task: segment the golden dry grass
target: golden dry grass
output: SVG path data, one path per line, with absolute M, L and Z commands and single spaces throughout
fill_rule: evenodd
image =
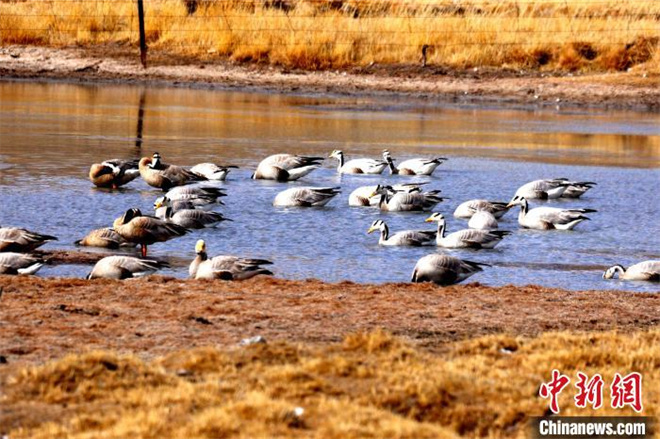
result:
M 442 353 L 427 352 L 381 331 L 348 335 L 342 343 L 331 345 L 308 345 L 279 342 L 231 348 L 204 347 L 178 352 L 147 362 L 130 355 L 96 351 L 18 370 L 10 379 L 0 406 L 11 438 L 185 437 L 189 438 L 304 437 L 342 438 L 347 437 L 433 438 L 468 437 L 527 437 L 528 416 L 542 415 L 548 404 L 537 396 L 539 383 L 548 380 L 553 367 L 575 379 L 575 372 L 601 373 L 606 383 L 605 405 L 597 415 L 613 414 L 607 389 L 615 373 L 642 372 L 644 380 L 644 414 L 657 417 L 660 395 L 652 385 L 660 379 L 660 355 L 657 350 L 660 330 L 625 333 L 546 333 L 535 338 L 495 335 L 449 344 Z M 589 409 L 576 409 L 572 403 L 573 390 L 569 388 L 561 395 L 560 406 L 564 415 L 594 415 Z M 622 415 L 633 415 L 630 409 L 615 412 Z M 305 410 L 299 417 L 294 412 L 298 406 Z
M 492 66 L 505 68 L 571 71 L 621 71 L 638 66 L 645 72 L 660 73 L 660 61 L 658 41 L 660 34 L 660 3 L 655 0 L 584 0 L 570 1 L 548 0 L 378 0 L 250 0 L 214 1 L 155 0 L 146 2 L 146 35 L 151 48 L 175 54 L 203 58 L 227 59 L 244 62 L 260 62 L 307 69 L 323 69 L 367 65 L 371 63 L 400 64 L 419 63 L 423 46 L 428 45 L 427 63 L 462 69 L 483 66 Z M 136 46 L 138 37 L 135 1 L 31 0 L 20 1 L 4 0 L 0 5 L 0 43 L 50 45 L 54 46 L 111 43 Z M 188 14 L 188 4 L 197 4 L 194 13 Z

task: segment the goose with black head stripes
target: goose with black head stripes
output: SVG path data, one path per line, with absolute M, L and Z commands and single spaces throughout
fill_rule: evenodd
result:
M 390 235 L 388 225 L 382 220 L 379 219 L 374 221 L 366 233 L 370 234 L 375 231 L 380 231 L 379 245 L 388 246 L 420 246 L 432 242 L 436 235 L 436 231 L 421 231 L 407 230 L 398 232 Z
M 415 158 L 406 160 L 402 162 L 397 166 L 394 162 L 395 161 L 388 150 L 383 150 L 383 159 L 387 162 L 391 175 L 424 175 L 428 176 L 432 175 L 436 168 L 445 161 L 447 160 L 447 158 L 441 157 L 432 158 L 428 159 L 424 158 Z
M 530 209 L 528 202 L 525 197 L 515 196 L 507 206 L 511 206 L 520 205 L 520 210 L 518 220 L 519 224 L 524 228 L 543 230 L 550 230 L 554 229 L 563 230 L 572 230 L 577 224 L 590 219 L 584 215 L 588 213 L 598 212 L 593 209 L 565 209 L 543 206 Z
M 445 236 L 446 226 L 446 222 L 444 216 L 439 213 L 434 213 L 424 221 L 429 222 L 438 222 L 438 227 L 436 241 L 437 246 L 447 248 L 463 248 L 486 249 L 491 249 L 501 242 L 504 237 L 512 233 L 508 231 L 471 229 L 463 229 Z

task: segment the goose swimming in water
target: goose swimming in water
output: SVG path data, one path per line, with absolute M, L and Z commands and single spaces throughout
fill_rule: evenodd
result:
M 560 198 L 570 184 L 566 179 L 560 178 L 556 179 L 542 179 L 533 181 L 525 184 L 517 190 L 514 196 L 518 196 L 530 199 L 553 199 Z
M 281 192 L 276 196 L 273 202 L 273 206 L 280 207 L 318 207 L 325 206 L 329 201 L 340 193 L 339 187 L 294 187 Z
M 594 185 L 598 184 L 594 182 L 579 182 L 569 181 L 565 179 L 568 185 L 563 193 L 561 197 L 564 198 L 578 198 L 580 197 L 589 190 L 593 188 Z
M 141 252 L 143 259 L 147 254 L 147 246 L 157 242 L 164 242 L 176 237 L 182 236 L 188 232 L 188 229 L 178 225 L 164 221 L 155 217 L 149 216 L 144 216 L 140 210 L 134 208 L 128 210 L 123 216 L 115 220 L 112 228 L 127 241 L 141 245 Z
M 372 195 L 380 195 L 379 206 L 382 211 L 431 211 L 436 205 L 444 200 L 439 194 L 441 190 L 435 190 L 424 192 L 411 192 L 411 193 L 396 191 L 390 186 L 383 186 L 379 185 Z
M 606 270 L 602 277 L 605 279 L 613 279 L 618 272 L 619 279 L 625 280 L 648 281 L 660 282 L 660 260 L 648 260 L 633 265 L 626 269 L 620 264 L 615 265 Z
M 447 160 L 447 158 L 439 157 L 430 159 L 420 158 L 416 158 L 403 161 L 399 165 L 395 165 L 394 160 L 388 150 L 383 150 L 383 158 L 386 162 L 392 175 L 423 175 L 430 176 L 440 164 Z
M 226 196 L 224 189 L 221 188 L 195 185 L 188 185 L 186 186 L 178 186 L 168 191 L 163 197 L 168 200 L 175 204 L 179 202 L 186 202 L 188 206 L 192 205 L 195 208 L 210 209 L 212 204 L 218 204 L 223 205 L 224 203 L 217 198 Z
M 282 182 L 293 181 L 297 180 L 309 174 L 320 166 L 320 162 L 325 160 L 321 157 L 300 156 L 291 154 L 276 154 L 268 157 L 261 161 L 252 177 L 254 179 L 274 180 Z
M 32 251 L 48 242 L 57 240 L 57 237 L 34 232 L 26 229 L 13 227 L 0 227 L 0 252 L 28 252 Z
M 183 167 L 162 163 L 160 154 L 156 151 L 152 157 L 143 157 L 139 162 L 139 172 L 143 179 L 151 186 L 167 191 L 174 187 L 207 180 L 205 177 L 198 175 Z
M 398 232 L 391 235 L 389 233 L 389 229 L 385 222 L 379 219 L 373 222 L 367 232 L 369 234 L 379 229 L 380 233 L 379 245 L 388 246 L 420 246 L 432 242 L 436 235 L 436 231 L 419 231 L 407 230 Z
M 561 230 L 571 230 L 582 221 L 589 220 L 584 214 L 589 213 L 598 212 L 593 209 L 565 209 L 549 207 L 539 207 L 529 210 L 528 201 L 523 197 L 515 196 L 507 206 L 511 206 L 520 205 L 520 212 L 518 218 L 518 222 L 522 227 L 531 229 L 544 230 L 556 229 Z
M 348 202 L 349 206 L 360 207 L 367 206 L 374 207 L 378 207 L 380 200 L 380 194 L 373 195 L 378 188 L 378 185 L 370 185 L 356 188 L 349 196 L 349 200 Z M 416 192 L 422 192 L 422 186 L 429 182 L 421 182 L 419 183 L 412 183 L 398 184 L 393 186 L 393 190 L 399 192 L 411 193 Z
M 28 254 L 12 252 L 0 252 L 0 274 L 11 275 L 15 275 L 19 274 L 24 275 L 33 275 L 43 266 L 44 262 L 42 258 Z
M 232 165 L 222 166 L 212 163 L 201 163 L 189 168 L 191 172 L 205 178 L 206 180 L 225 181 L 230 169 L 236 169 L 239 167 Z
M 162 268 L 169 267 L 166 262 L 144 259 L 128 256 L 109 256 L 103 258 L 96 263 L 91 272 L 87 275 L 86 279 L 92 279 L 103 278 L 120 280 L 144 276 L 152 273 Z
M 507 202 L 491 201 L 480 199 L 475 199 L 464 202 L 457 207 L 453 215 L 458 218 L 469 219 L 478 211 L 485 211 L 492 214 L 497 220 L 509 211 L 510 207 L 507 207 Z
M 273 263 L 263 259 L 242 258 L 234 256 L 217 256 L 209 259 L 206 250 L 206 243 L 202 240 L 198 240 L 195 247 L 197 255 L 190 265 L 189 270 L 190 278 L 197 279 L 246 280 L 258 275 L 274 275 L 271 271 L 261 267 L 261 265 L 269 265 Z
M 487 264 L 464 260 L 451 256 L 440 254 L 430 254 L 419 259 L 415 266 L 412 275 L 411 282 L 432 282 L 444 286 L 450 285 L 458 283 L 483 270 L 482 266 L 490 266 Z
M 225 218 L 222 214 L 217 212 L 194 209 L 181 209 L 175 210 L 169 206 L 160 206 L 155 209 L 156 217 L 163 220 L 183 227 L 187 229 L 201 229 L 214 226 L 223 221 L 232 221 L 228 218 Z
M 492 249 L 506 236 L 512 233 L 508 231 L 491 231 L 472 229 L 464 229 L 445 236 L 446 224 L 444 216 L 439 213 L 434 213 L 424 221 L 429 222 L 438 222 L 438 229 L 436 237 L 436 244 L 441 247 L 448 248 L 463 248 L 486 249 Z
M 344 153 L 340 150 L 334 150 L 329 156 L 330 158 L 334 158 L 338 160 L 337 172 L 341 174 L 381 174 L 388 165 L 385 161 L 371 159 L 367 158 L 353 159 L 345 163 Z
M 89 179 L 97 187 L 116 189 L 132 181 L 141 175 L 138 166 L 138 160 L 131 160 L 113 159 L 107 160 L 101 163 L 96 163 L 91 165 L 89 173 Z
M 474 229 L 487 230 L 491 230 L 498 229 L 499 225 L 497 220 L 494 215 L 486 211 L 478 211 L 468 220 L 468 227 Z

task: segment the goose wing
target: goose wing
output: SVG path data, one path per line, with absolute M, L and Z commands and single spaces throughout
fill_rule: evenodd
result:
M 219 222 L 229 220 L 220 213 L 216 212 L 191 209 L 181 209 L 174 212 L 174 213 L 168 220 L 185 228 L 203 228 L 207 226 L 213 225 Z
M 435 239 L 436 235 L 436 231 L 421 231 L 407 230 L 398 232 L 389 237 L 387 241 L 397 245 L 407 245 L 420 246 L 426 243 L 428 243 Z
M 424 210 L 429 210 L 443 200 L 443 198 L 439 196 L 435 192 L 415 193 L 406 193 L 396 192 L 386 203 L 386 210 L 398 210 L 405 211 Z
M 296 168 L 314 165 L 317 165 L 325 159 L 321 157 L 301 156 L 289 154 L 278 154 L 267 157 L 259 164 L 275 166 L 285 170 L 290 170 Z
M 243 258 L 232 256 L 217 256 L 203 263 L 208 265 L 204 268 L 213 271 L 213 277 L 230 280 L 240 280 L 249 278 L 258 274 L 272 274 L 269 270 L 262 268 L 261 265 L 269 265 L 273 263 L 263 259 Z
M 539 220 L 552 224 L 564 225 L 580 219 L 589 219 L 584 214 L 597 211 L 593 209 L 564 209 L 544 207 L 540 207 L 530 210 L 527 214 Z
M 454 239 L 464 243 L 471 247 L 477 248 L 488 247 L 502 240 L 507 235 L 511 233 L 507 231 L 489 231 L 477 229 L 464 229 L 453 233 L 446 237 L 448 239 Z
M 42 234 L 25 229 L 12 227 L 0 227 L 0 252 L 29 252 L 41 246 L 50 241 L 58 240 L 53 236 Z

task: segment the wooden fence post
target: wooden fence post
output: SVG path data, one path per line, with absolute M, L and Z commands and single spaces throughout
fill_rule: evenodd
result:
M 145 29 L 144 18 L 144 13 L 143 0 L 137 0 L 139 23 L 140 49 L 140 57 L 142 65 L 146 70 L 147 66 L 147 49 Z

